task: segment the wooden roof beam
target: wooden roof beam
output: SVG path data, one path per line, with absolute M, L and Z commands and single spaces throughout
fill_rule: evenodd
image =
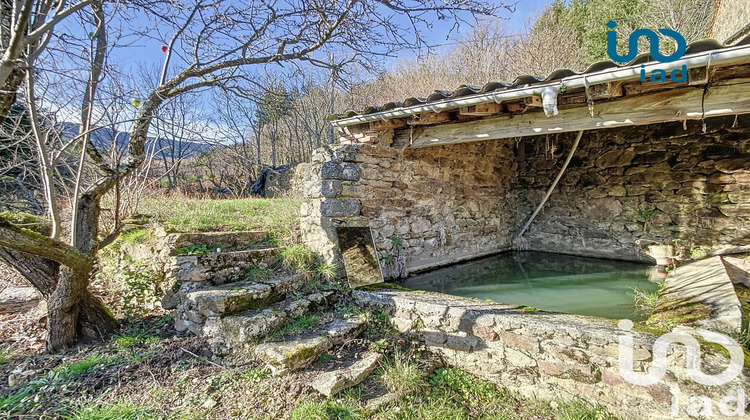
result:
M 468 122 L 436 125 L 427 127 L 412 143 L 412 147 L 418 147 L 527 136 L 576 131 L 672 122 L 687 120 L 697 120 L 709 117 L 750 113 L 750 96 L 743 90 L 730 85 L 711 86 L 704 99 L 702 90 L 687 86 L 659 92 L 630 97 L 626 96 L 617 100 L 597 102 L 594 106 L 594 117 L 592 118 L 586 105 L 561 106 L 559 115 L 548 119 L 541 110 L 537 110 L 518 115 L 501 115 Z M 750 83 L 750 78 L 732 80 L 732 83 Z

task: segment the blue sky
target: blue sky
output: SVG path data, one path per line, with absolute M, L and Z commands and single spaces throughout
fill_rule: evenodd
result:
M 150 65 L 161 65 L 164 55 L 161 49 L 162 44 L 154 40 L 142 39 L 130 47 L 118 50 L 115 54 L 115 61 L 123 63 L 126 67 L 131 66 Z M 535 15 L 543 9 L 545 5 L 554 0 L 519 0 L 514 13 L 503 10 L 499 17 L 507 18 L 506 23 L 509 32 L 521 32 L 525 22 L 529 17 Z M 435 30 L 426 36 L 428 41 L 437 44 L 451 42 L 447 37 L 451 25 L 436 25 Z M 452 40 L 461 34 L 471 31 L 469 26 L 463 25 L 456 34 L 449 34 Z M 402 57 L 413 57 L 413 53 L 409 51 L 404 51 Z

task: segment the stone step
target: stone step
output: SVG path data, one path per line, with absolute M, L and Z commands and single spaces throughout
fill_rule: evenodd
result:
M 240 314 L 220 317 L 221 316 L 208 317 L 199 332 L 200 335 L 211 337 L 210 346 L 214 354 L 220 357 L 237 356 L 242 357 L 254 341 L 286 325 L 290 319 L 312 312 L 326 309 L 335 302 L 336 296 L 333 292 L 321 292 L 308 295 L 301 298 L 277 303 L 261 310 L 250 310 Z
M 367 352 L 362 358 L 346 368 L 340 369 L 334 371 L 326 372 L 316 377 L 311 386 L 326 397 L 334 395 L 343 390 L 357 385 L 363 381 L 374 371 L 382 357 L 381 353 Z
M 166 240 L 170 245 L 172 255 L 176 255 L 177 251 L 189 245 L 204 245 L 209 248 L 216 247 L 222 247 L 224 251 L 229 250 L 249 248 L 257 248 L 259 244 L 264 244 L 269 234 L 265 231 L 232 231 L 230 232 L 206 232 L 184 233 L 174 233 L 166 236 Z
M 259 344 L 255 349 L 255 356 L 265 362 L 274 375 L 280 375 L 307 367 L 316 361 L 320 355 L 335 345 L 339 345 L 346 341 L 357 337 L 366 328 L 366 320 L 361 317 L 351 317 L 349 318 L 339 318 L 326 324 L 312 332 L 300 334 L 280 341 L 275 341 Z
M 172 315 L 176 323 L 176 328 L 179 332 L 187 329 L 197 335 L 201 334 L 202 327 L 207 318 L 235 314 L 245 311 L 263 308 L 273 303 L 284 300 L 287 294 L 301 288 L 305 280 L 305 276 L 301 273 L 277 275 L 270 279 L 253 281 L 249 280 L 216 286 L 210 284 L 191 282 L 183 284 L 175 295 Z
M 177 256 L 171 258 L 171 267 L 167 277 L 179 284 L 185 282 L 204 282 L 209 281 L 214 284 L 223 284 L 242 280 L 245 272 L 252 267 L 269 268 L 274 264 L 280 247 L 269 247 L 269 248 L 224 252 L 217 252 L 199 255 Z
M 297 290 L 303 285 L 305 276 L 299 273 L 276 276 L 267 280 L 250 280 L 237 282 L 216 286 L 203 287 L 192 291 L 181 291 L 180 296 L 183 310 L 194 310 L 205 317 L 228 315 L 255 308 L 282 300 L 288 292 Z

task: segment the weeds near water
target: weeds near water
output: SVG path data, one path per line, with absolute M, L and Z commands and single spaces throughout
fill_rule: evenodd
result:
M 659 298 L 661 294 L 661 289 L 656 291 L 646 291 L 638 288 L 632 287 L 632 292 L 628 293 L 634 300 L 634 304 L 635 308 L 641 311 L 652 311 L 658 306 L 659 302 Z

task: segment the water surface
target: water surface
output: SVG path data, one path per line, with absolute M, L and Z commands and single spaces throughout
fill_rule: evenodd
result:
M 638 263 L 534 252 L 524 253 L 507 253 L 447 267 L 409 277 L 403 282 L 403 286 L 411 289 L 440 292 L 459 296 L 476 298 L 509 304 L 529 306 L 550 311 L 620 319 L 643 320 L 649 315 L 638 311 L 634 308 L 633 288 L 648 291 L 657 291 L 660 285 L 649 281 L 650 266 Z

